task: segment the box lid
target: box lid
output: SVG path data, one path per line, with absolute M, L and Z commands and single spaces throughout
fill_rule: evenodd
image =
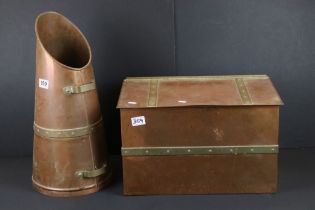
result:
M 182 76 L 160 77 L 134 77 L 126 78 L 123 83 L 118 103 L 116 108 L 136 108 L 159 107 L 203 106 L 236 106 L 271 105 L 283 105 L 282 101 L 274 87 L 270 79 L 267 75 L 234 75 L 229 76 Z

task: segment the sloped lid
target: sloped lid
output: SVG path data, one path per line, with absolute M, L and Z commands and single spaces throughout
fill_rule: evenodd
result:
M 236 75 L 234 76 L 192 76 L 154 77 L 136 77 L 126 78 L 123 83 L 118 103 L 116 108 L 135 108 L 158 107 L 170 107 L 193 106 L 240 106 L 244 105 L 248 106 L 259 105 L 283 105 L 282 101 L 274 87 L 270 79 L 267 75 Z

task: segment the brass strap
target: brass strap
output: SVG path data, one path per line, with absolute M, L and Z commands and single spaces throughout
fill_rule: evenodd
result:
M 149 94 L 148 97 L 147 106 L 150 107 L 156 107 L 157 105 L 157 98 L 159 82 L 158 80 L 150 80 Z
M 247 145 L 245 146 L 201 146 L 179 147 L 128 147 L 126 148 L 122 147 L 121 152 L 122 156 L 157 156 L 180 155 L 198 155 L 221 154 L 261 154 L 278 153 L 278 145 Z
M 237 86 L 239 93 L 241 97 L 242 103 L 246 105 L 248 105 L 252 104 L 252 101 L 250 96 L 246 87 L 246 85 L 243 79 L 244 78 L 235 78 L 235 82 Z
M 93 170 L 86 170 L 76 171 L 75 174 L 77 177 L 84 178 L 93 178 L 101 175 L 105 173 L 106 171 L 106 164 L 104 165 L 100 168 Z
M 94 90 L 96 89 L 96 85 L 94 80 L 93 82 L 86 84 L 85 84 L 78 86 L 67 86 L 63 88 L 64 93 L 67 94 L 72 94 L 88 92 L 89 91 Z
M 34 122 L 34 126 L 33 126 L 35 134 L 45 138 L 55 138 L 59 140 L 70 140 L 76 137 L 84 136 L 89 134 L 92 132 L 101 125 L 102 119 L 101 119 L 96 122 L 92 124 L 87 126 L 69 129 L 55 129 L 45 128 L 38 125 Z

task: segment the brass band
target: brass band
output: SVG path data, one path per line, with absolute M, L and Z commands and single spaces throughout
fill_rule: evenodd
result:
M 173 147 L 129 147 L 125 148 L 123 146 L 120 153 L 124 156 L 157 156 L 180 155 L 196 155 L 219 154 L 267 154 L 278 153 L 278 145 L 247 145 L 245 146 L 207 146 Z
M 101 167 L 101 168 L 93 170 L 86 170 L 78 171 L 74 174 L 78 177 L 85 178 L 93 178 L 101 175 L 105 173 L 106 171 L 106 164 Z
M 102 119 L 101 119 L 96 122 L 92 124 L 87 126 L 69 129 L 55 129 L 45 128 L 38 125 L 34 122 L 34 126 L 33 126 L 35 134 L 45 138 L 56 138 L 62 140 L 68 140 L 68 138 L 72 139 L 73 138 L 88 135 L 101 125 Z
M 97 89 L 96 88 L 96 85 L 94 80 L 93 82 L 86 84 L 85 84 L 78 86 L 67 86 L 63 88 L 64 93 L 67 94 L 73 94 L 87 92 L 93 90 Z

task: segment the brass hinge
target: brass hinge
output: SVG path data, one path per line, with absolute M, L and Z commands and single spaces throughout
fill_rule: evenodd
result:
M 197 155 L 220 154 L 259 154 L 278 153 L 278 145 L 248 145 L 244 146 L 198 146 L 176 147 L 123 147 L 121 150 L 121 154 L 124 156 L 156 156 L 179 155 Z
M 159 81 L 157 80 L 150 80 L 149 94 L 148 97 L 147 106 L 150 107 L 156 107 L 157 105 L 157 100 Z
M 243 79 L 244 78 L 235 78 L 235 82 L 237 86 L 242 102 L 244 105 L 248 105 L 252 104 L 252 101 L 247 89 L 246 85 Z

